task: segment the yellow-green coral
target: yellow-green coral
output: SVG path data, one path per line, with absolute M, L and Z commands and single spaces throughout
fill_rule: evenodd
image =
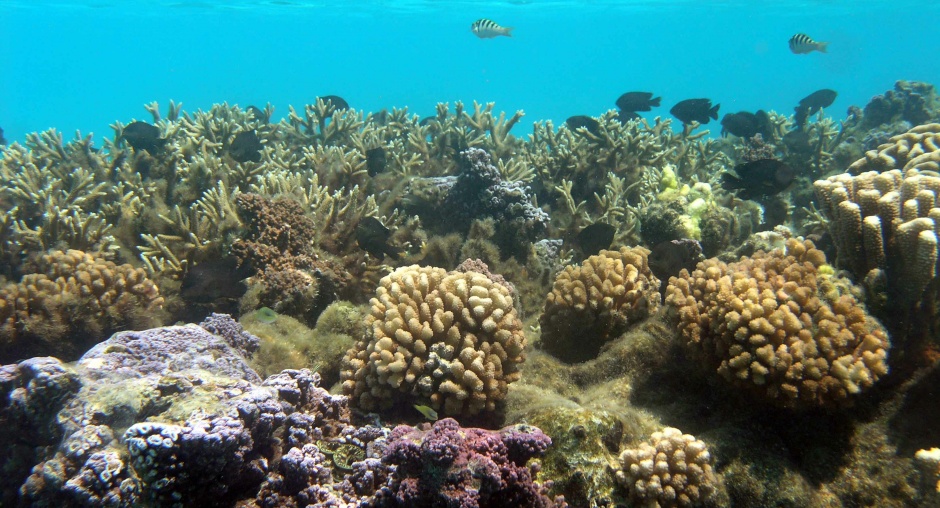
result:
M 869 388 L 888 371 L 887 358 L 889 344 L 886 332 L 853 296 L 835 287 L 833 277 L 819 274 L 818 268 L 825 265 L 825 255 L 810 242 L 791 239 L 786 242 L 786 251 L 760 252 L 729 265 L 714 259 L 700 263 L 693 273 L 683 270 L 680 276 L 670 280 L 665 303 L 670 306 L 682 340 L 705 364 L 734 386 L 757 394 L 768 401 L 787 407 L 814 407 L 846 404 L 856 395 Z
M 396 402 L 425 404 L 448 415 L 471 415 L 484 411 L 492 411 L 505 396 L 509 384 L 519 378 L 518 366 L 526 359 L 523 350 L 527 343 L 508 288 L 477 272 L 448 272 L 439 268 L 411 266 L 398 269 L 380 281 L 367 323 L 372 330 L 347 353 L 342 373 L 343 389 L 355 405 L 367 410 L 387 408 Z
M 542 348 L 565 362 L 579 362 L 594 358 L 605 343 L 626 331 L 632 325 L 657 312 L 660 304 L 659 281 L 650 271 L 647 258 L 649 251 L 641 247 L 623 248 L 617 251 L 602 251 L 597 255 L 590 257 L 579 266 L 567 266 L 556 278 L 551 292 L 546 299 L 540 322 Z

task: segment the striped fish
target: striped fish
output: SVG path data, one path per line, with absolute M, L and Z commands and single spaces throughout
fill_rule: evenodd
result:
M 499 36 L 504 36 L 511 37 L 511 33 L 514 27 L 503 27 L 491 20 L 483 18 L 476 21 L 471 25 L 471 31 L 480 38 L 493 38 Z
M 789 46 L 791 51 L 796 54 L 807 54 L 815 50 L 824 53 L 828 52 L 827 51 L 828 42 L 817 42 L 805 34 L 799 33 L 792 36 L 789 40 Z

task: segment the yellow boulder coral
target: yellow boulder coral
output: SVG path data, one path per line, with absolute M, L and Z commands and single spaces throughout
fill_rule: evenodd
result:
M 649 251 L 641 247 L 631 248 L 622 247 L 619 251 L 602 250 L 598 255 L 590 257 L 579 266 L 568 266 L 557 276 L 540 318 L 542 348 L 565 362 L 579 362 L 594 359 L 605 343 L 626 331 L 629 327 L 656 312 L 660 306 L 659 281 L 650 271 L 647 258 Z
M 507 288 L 476 272 L 459 273 L 414 265 L 398 269 L 382 279 L 371 304 L 371 313 L 367 318 L 368 334 L 347 352 L 341 376 L 344 391 L 356 405 L 367 410 L 388 408 L 396 402 L 425 404 L 448 415 L 470 415 L 495 409 L 495 404 L 506 396 L 508 384 L 519 378 L 518 366 L 526 359 L 523 352 L 526 343 L 512 297 Z
M 876 380 L 887 373 L 888 338 L 884 330 L 847 291 L 840 291 L 836 285 L 848 283 L 820 273 L 819 268 L 826 265 L 825 255 L 810 242 L 789 239 L 785 251 L 759 252 L 752 257 L 728 265 L 713 258 L 701 263 L 692 274 L 684 271 L 669 283 L 666 300 L 677 323 L 682 340 L 723 377 L 735 386 L 754 392 L 777 404 L 788 407 L 812 407 L 844 404 L 853 396 L 872 386 Z

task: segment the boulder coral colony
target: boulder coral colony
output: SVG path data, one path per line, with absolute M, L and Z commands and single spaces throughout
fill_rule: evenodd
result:
M 931 84 L 901 82 L 839 122 L 819 114 L 800 127 L 792 117 L 770 112 L 765 132 L 750 138 L 711 138 L 695 121 L 675 131 L 671 119 L 621 120 L 614 110 L 592 120 L 589 128 L 538 122 L 525 140 L 509 133 L 524 115 L 496 113 L 492 104 L 438 104 L 436 116 L 421 120 L 403 108 L 368 114 L 322 99 L 272 123 L 272 109 L 216 105 L 208 111 L 185 112 L 172 102 L 164 118 L 155 103 L 147 106 L 153 122 L 114 123 L 115 136 L 98 149 L 89 136 L 67 141 L 53 129 L 1 148 L 0 194 L 0 396 L 4 471 L 0 501 L 5 506 L 599 506 L 924 506 L 939 503 L 936 420 L 940 354 L 940 101 Z M 753 202 L 722 188 L 722 175 L 739 163 L 772 158 L 798 170 L 788 192 L 755 191 Z M 584 228 L 607 223 L 614 239 L 597 253 Z

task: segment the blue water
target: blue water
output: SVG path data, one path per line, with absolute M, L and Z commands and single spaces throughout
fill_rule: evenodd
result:
M 340 94 L 355 108 L 369 111 L 406 106 L 421 117 L 432 113 L 438 101 L 495 101 L 497 110 L 524 110 L 527 116 L 514 133 L 526 134 L 535 120 L 554 119 L 557 123 L 574 114 L 596 115 L 614 107 L 614 101 L 623 91 L 644 90 L 663 96 L 663 106 L 648 116 L 667 115 L 672 104 L 689 97 L 707 97 L 721 104 L 721 113 L 762 108 L 790 112 L 800 98 L 820 88 L 835 88 L 840 96 L 829 112 L 840 119 L 850 104 L 862 105 L 900 79 L 940 82 L 940 37 L 934 36 L 940 8 L 936 2 L 882 1 L 629 1 L 505 2 L 389 1 L 165 1 L 155 2 L 0 0 L 0 124 L 9 140 L 22 140 L 25 133 L 54 127 L 70 136 L 75 130 L 110 137 L 113 120 L 151 119 L 142 106 L 156 99 L 164 107 L 171 98 L 190 111 L 224 101 L 241 105 L 273 103 L 276 117 L 285 115 L 289 104 L 303 105 L 319 95 Z M 470 24 L 482 16 L 515 28 L 514 37 L 480 40 L 469 31 Z M 794 55 L 788 50 L 787 39 L 798 31 L 830 44 L 830 54 Z

